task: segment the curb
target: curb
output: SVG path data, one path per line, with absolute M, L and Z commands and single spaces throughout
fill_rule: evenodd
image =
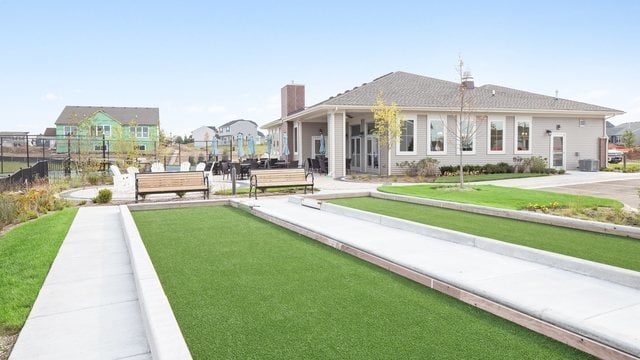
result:
M 323 202 L 319 210 L 339 215 L 349 217 L 415 233 L 421 235 L 433 237 L 442 240 L 477 248 L 502 255 L 520 259 L 584 275 L 635 289 L 640 289 L 640 272 L 625 269 L 537 249 L 464 233 L 382 215 Z
M 144 325 L 153 359 L 192 359 L 191 355 L 159 280 L 127 205 L 119 206 L 124 235 L 128 248 Z
M 552 225 L 606 234 L 610 234 L 638 239 L 640 239 L 640 228 L 629 226 L 606 223 L 537 213 L 497 208 L 439 200 L 384 193 L 377 191 L 370 191 L 369 196 L 383 199 L 399 201 L 463 211 L 506 218 Z

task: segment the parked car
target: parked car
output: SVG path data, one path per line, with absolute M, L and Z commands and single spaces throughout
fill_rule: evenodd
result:
M 621 151 L 617 150 L 608 150 L 608 162 L 614 164 L 620 163 L 623 159 L 623 154 Z

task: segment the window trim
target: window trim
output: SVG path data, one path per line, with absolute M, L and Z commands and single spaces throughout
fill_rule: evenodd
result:
M 514 119 L 514 154 L 524 154 L 528 155 L 532 154 L 533 126 L 533 122 L 531 117 L 515 116 Z M 518 122 L 524 122 L 528 123 L 529 127 L 529 134 L 528 138 L 529 142 L 529 150 L 518 150 Z
M 456 155 L 460 155 L 461 150 L 463 155 L 475 155 L 477 147 L 477 131 L 478 121 L 476 117 L 471 116 L 467 119 L 473 123 L 473 136 L 472 138 L 473 150 L 469 151 L 465 151 L 461 149 L 461 135 L 460 137 L 462 123 L 463 119 L 456 117 Z
M 427 155 L 447 155 L 447 131 L 448 115 L 443 120 L 442 116 L 438 117 L 431 116 L 427 116 Z M 431 125 L 432 121 L 440 121 L 443 125 L 443 150 L 439 151 L 431 150 L 431 140 L 432 142 L 431 133 Z
M 399 139 L 396 143 L 396 155 L 417 155 L 417 124 L 418 126 L 417 115 L 414 119 L 414 117 L 410 118 L 405 118 L 405 122 L 408 121 L 412 121 L 413 123 L 413 150 L 411 151 L 401 151 L 400 149 L 400 145 L 401 141 Z
M 506 154 L 506 117 L 493 117 L 489 116 L 487 123 L 487 154 Z M 491 122 L 498 122 L 502 123 L 502 150 L 492 150 L 491 147 L 492 136 L 491 129 Z

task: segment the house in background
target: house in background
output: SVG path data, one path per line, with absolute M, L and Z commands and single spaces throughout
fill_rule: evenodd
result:
M 622 136 L 626 130 L 630 130 L 635 136 L 635 146 L 640 146 L 640 122 L 628 122 L 615 126 L 607 127 L 606 132 L 609 139 L 609 144 L 614 144 L 618 146 L 625 146 L 622 142 Z
M 220 140 L 221 145 L 226 145 L 230 143 L 232 137 L 235 139 L 238 134 L 242 134 L 244 136 L 252 135 L 256 140 L 258 137 L 258 125 L 254 121 L 242 119 L 237 119 L 218 126 L 218 133 Z
M 65 106 L 55 123 L 57 140 L 56 151 L 60 153 L 68 152 L 68 143 L 71 142 L 73 147 L 73 139 L 77 143 L 81 140 L 88 143 L 89 151 L 102 151 L 102 143 L 103 135 L 106 140 L 116 141 L 123 140 L 135 140 L 137 150 L 144 152 L 153 152 L 158 144 L 159 134 L 159 108 L 129 107 L 70 106 Z M 64 141 L 65 137 L 71 141 Z
M 0 131 L 0 139 L 2 147 L 16 147 L 25 146 L 27 143 L 27 139 L 29 132 L 15 131 Z
M 46 128 L 43 134 L 37 136 L 36 141 L 36 146 L 41 147 L 45 146 L 44 147 L 52 150 L 55 149 L 56 139 L 56 130 L 55 126 L 50 128 Z
M 194 142 L 194 147 L 199 148 L 204 148 L 207 142 L 210 142 L 213 138 L 213 137 L 217 135 L 217 128 L 214 126 L 202 126 L 190 132 Z
M 470 74 L 460 83 L 441 80 L 404 72 L 394 72 L 305 108 L 304 85 L 289 84 L 282 88 L 281 118 L 261 126 L 274 136 L 274 145 L 286 132 L 290 154 L 287 160 L 298 160 L 300 164 L 318 154 L 321 133 L 325 137 L 329 176 L 339 178 L 346 174 L 347 158 L 353 171 L 386 175 L 404 174 L 404 170 L 396 164 L 406 161 L 417 161 L 429 157 L 439 160 L 441 165 L 457 165 L 459 157 L 456 136 L 459 126 L 477 129 L 474 136 L 462 149 L 465 164 L 512 163 L 515 156 L 525 157 L 540 156 L 547 159 L 549 167 L 572 170 L 578 168 L 579 159 L 597 159 L 604 165 L 607 159 L 606 119 L 624 112 L 615 109 L 493 85 L 476 86 Z M 395 101 L 406 119 L 399 141 L 390 149 L 381 149 L 373 132 L 374 120 L 371 110 L 380 92 L 387 104 Z M 472 102 L 471 115 L 458 120 L 460 98 L 458 94 L 461 86 L 466 86 L 465 94 Z

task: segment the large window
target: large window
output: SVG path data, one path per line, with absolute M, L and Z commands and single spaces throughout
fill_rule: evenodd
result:
M 111 133 L 111 126 L 109 125 L 98 125 L 96 126 L 92 126 L 91 129 L 91 136 L 96 137 L 102 137 L 104 133 L 105 138 L 106 137 L 110 137 Z
M 505 119 L 492 119 L 490 118 L 488 122 L 488 135 L 489 133 L 488 152 L 490 154 L 505 154 L 505 138 L 504 134 L 505 130 Z
M 414 142 L 415 136 L 415 120 L 410 119 L 404 121 L 398 145 L 398 153 L 403 154 L 415 154 L 415 146 Z
M 440 118 L 429 118 L 428 121 L 428 138 L 429 136 L 428 154 L 446 154 L 446 124 L 444 119 Z
M 130 128 L 130 134 L 132 137 L 141 138 L 148 138 L 149 136 L 149 128 L 145 126 L 133 126 L 131 127 Z
M 510 116 L 507 120 L 513 119 L 515 124 L 515 146 L 514 153 L 519 154 L 531 154 L 532 123 L 530 118 L 522 118 Z
M 64 135 L 72 136 L 76 136 L 77 134 L 77 126 L 65 126 L 64 129 Z
M 462 118 L 458 123 L 457 135 L 458 137 L 457 141 L 459 146 L 457 150 L 458 154 L 462 148 L 462 153 L 475 154 L 475 145 L 476 125 L 476 121 L 472 118 Z

